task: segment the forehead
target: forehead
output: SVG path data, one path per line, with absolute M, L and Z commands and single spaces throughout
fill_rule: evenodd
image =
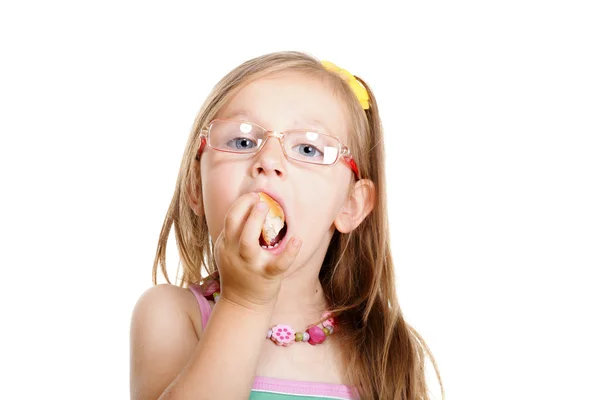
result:
M 339 138 L 345 142 L 347 138 L 347 129 L 345 109 L 340 97 L 336 95 L 332 87 L 323 79 L 296 72 L 286 72 L 261 78 L 251 82 L 240 89 L 232 98 L 217 114 L 217 118 L 231 118 L 244 119 L 258 124 L 269 130 L 281 131 L 285 130 L 306 128 L 319 129 Z

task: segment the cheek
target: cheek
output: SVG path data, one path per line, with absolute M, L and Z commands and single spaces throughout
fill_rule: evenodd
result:
M 239 196 L 239 190 L 241 183 L 231 178 L 239 175 L 226 168 L 212 168 L 209 173 L 203 174 L 202 181 L 202 187 L 203 201 L 208 228 L 213 242 L 217 238 L 223 228 L 225 216 L 231 206 Z
M 340 199 L 339 187 L 327 180 L 314 179 L 301 189 L 297 187 L 296 191 L 298 194 L 297 198 L 298 204 L 301 208 L 301 213 L 302 229 L 306 233 L 310 232 L 315 233 L 324 233 L 330 228 L 339 211 L 339 197 Z

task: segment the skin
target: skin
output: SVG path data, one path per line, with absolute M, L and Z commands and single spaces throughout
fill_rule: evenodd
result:
M 300 253 L 295 261 L 284 274 L 283 289 L 274 312 L 283 316 L 296 311 L 300 307 L 317 304 L 324 305 L 322 289 L 318 280 L 318 272 L 335 228 L 335 221 L 346 200 L 346 189 L 353 178 L 351 170 L 341 162 L 331 167 L 306 164 L 287 160 L 278 141 L 271 138 L 265 144 L 261 152 L 253 157 L 234 155 L 216 151 L 208 151 L 201 160 L 203 202 L 209 230 L 213 239 L 223 230 L 225 217 L 229 209 L 240 196 L 259 187 L 268 188 L 282 197 L 288 223 L 288 235 L 299 237 L 303 244 Z M 346 144 L 348 139 L 344 110 L 335 96 L 317 80 L 294 74 L 285 74 L 252 82 L 242 90 L 217 114 L 218 118 L 235 118 L 252 121 L 270 130 L 280 131 L 298 128 L 316 128 L 332 134 Z M 310 124 L 310 120 L 318 120 L 325 124 Z
M 132 363 L 131 382 L 132 398 L 185 398 L 192 395 L 202 399 L 209 387 L 211 395 L 221 398 L 247 398 L 254 375 L 345 384 L 342 358 L 333 335 L 319 346 L 297 344 L 286 348 L 278 347 L 263 337 L 269 326 L 284 322 L 299 330 L 316 321 L 327 307 L 318 274 L 334 231 L 348 232 L 356 228 L 372 210 L 375 202 L 375 190 L 372 182 L 365 179 L 354 183 L 349 196 L 348 189 L 354 180 L 351 170 L 341 161 L 330 167 L 300 163 L 286 158 L 278 141 L 271 137 L 257 155 L 243 156 L 215 151 L 207 146 L 201 157 L 201 199 L 189 192 L 188 203 L 197 215 L 205 215 L 216 252 L 222 283 L 222 298 L 215 306 L 206 329 L 202 330 L 197 302 L 189 290 L 170 285 L 159 285 L 149 289 L 136 304 L 132 319 Z M 343 144 L 348 143 L 348 130 L 344 108 L 330 88 L 318 79 L 297 73 L 286 72 L 257 80 L 246 85 L 218 112 L 217 117 L 242 119 L 259 124 L 269 130 L 316 129 L 337 136 Z M 265 189 L 281 197 L 288 222 L 288 237 L 299 239 L 300 246 L 295 248 L 289 240 L 282 253 L 276 256 L 260 247 L 258 239 L 266 211 L 258 208 L 257 188 Z M 222 372 L 236 370 L 236 381 Z M 247 340 L 239 341 L 238 328 Z M 152 362 L 160 357 L 161 363 Z

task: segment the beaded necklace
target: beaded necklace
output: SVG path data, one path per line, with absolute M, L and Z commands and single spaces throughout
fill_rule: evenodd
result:
M 276 344 L 280 346 L 289 346 L 296 342 L 307 342 L 312 345 L 316 345 L 324 342 L 327 336 L 331 335 L 334 331 L 335 319 L 328 311 L 322 314 L 323 323 L 309 325 L 306 330 L 302 332 L 294 330 L 291 326 L 284 324 L 278 324 L 270 328 L 267 333 L 266 338 L 271 340 Z M 220 296 L 220 279 L 217 271 L 207 277 L 200 286 L 202 295 L 207 299 L 211 299 L 217 302 Z

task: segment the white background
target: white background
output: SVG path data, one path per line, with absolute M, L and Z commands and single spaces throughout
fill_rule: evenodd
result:
M 143 2 L 5 2 L 0 7 L 0 129 L 2 266 L 0 366 L 2 398 L 128 398 L 130 313 L 137 299 L 151 284 L 151 270 L 159 232 L 173 191 L 183 149 L 196 112 L 213 85 L 228 71 L 247 59 L 275 50 L 301 50 L 331 61 L 368 81 L 377 96 L 385 129 L 392 242 L 402 308 L 407 320 L 421 332 L 437 358 L 449 399 L 532 399 L 599 398 L 598 272 L 600 268 L 600 56 L 600 15 L 594 1 L 460 1 L 401 2 L 393 5 L 326 1 L 165 3 Z M 173 240 L 168 261 L 174 273 L 178 260 Z

